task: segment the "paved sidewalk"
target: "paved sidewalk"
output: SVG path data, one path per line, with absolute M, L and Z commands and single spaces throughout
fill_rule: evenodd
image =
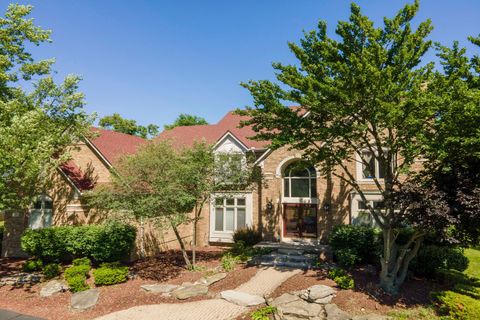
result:
M 136 319 L 147 320 L 156 320 L 160 319 L 171 320 L 225 320 L 234 319 L 248 309 L 226 301 L 222 299 L 211 299 L 192 302 L 169 304 L 163 304 L 140 306 L 112 313 L 96 319 L 99 320 L 132 320 Z M 259 270 L 255 276 L 234 290 L 256 295 L 263 296 L 271 293 L 282 283 L 290 277 L 300 272 L 300 270 L 269 268 L 265 268 Z
M 12 311 L 0 309 L 0 320 L 43 320 L 43 319 L 36 317 L 20 314 Z

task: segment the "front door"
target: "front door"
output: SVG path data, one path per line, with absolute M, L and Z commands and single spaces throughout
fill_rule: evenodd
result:
M 317 238 L 317 206 L 312 204 L 284 204 L 284 236 L 289 237 L 310 237 Z

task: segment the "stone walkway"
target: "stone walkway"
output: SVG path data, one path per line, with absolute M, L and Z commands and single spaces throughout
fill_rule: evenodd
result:
M 192 302 L 169 304 L 163 304 L 139 306 L 109 314 L 96 319 L 99 320 L 130 320 L 137 319 L 148 320 L 152 319 L 187 320 L 224 320 L 233 319 L 248 309 L 226 301 L 222 299 L 211 299 Z M 292 276 L 300 272 L 300 270 L 295 269 L 264 268 L 266 269 L 260 269 L 254 277 L 234 290 L 260 296 L 264 296 L 273 292 L 279 285 Z
M 19 313 L 7 310 L 0 309 L 0 320 L 43 320 L 43 319 L 26 315 L 20 314 Z

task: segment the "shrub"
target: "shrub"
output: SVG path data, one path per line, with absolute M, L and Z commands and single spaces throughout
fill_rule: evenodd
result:
M 22 237 L 22 247 L 24 251 L 35 257 L 40 258 L 45 261 L 68 261 L 75 257 L 87 257 L 97 262 L 112 261 L 117 261 L 127 257 L 133 247 L 135 238 L 135 231 L 134 227 L 116 222 L 109 222 L 104 224 L 96 225 L 70 226 L 45 228 L 36 230 L 27 229 Z
M 86 283 L 86 278 L 83 276 L 73 276 L 75 277 L 66 278 L 68 285 L 71 291 L 75 293 L 76 292 L 84 291 L 90 289 L 90 288 Z
M 254 320 L 270 320 L 270 318 L 269 316 L 274 314 L 276 311 L 277 310 L 276 307 L 271 306 L 267 306 L 262 308 L 261 308 L 251 313 L 251 319 Z
M 448 319 L 456 319 L 469 320 L 480 319 L 480 300 L 470 297 L 470 296 L 451 291 L 445 291 L 435 295 L 435 297 L 439 303 L 439 312 L 444 315 L 448 316 Z
M 72 265 L 75 266 L 91 266 L 91 260 L 88 258 L 77 258 L 72 261 Z
M 0 254 L 2 251 L 2 245 L 4 230 L 4 222 L 2 221 L 0 221 Z
M 334 255 L 340 264 L 347 266 L 351 266 L 358 263 L 372 262 L 376 259 L 377 245 L 375 230 L 371 227 L 351 225 L 337 225 L 332 231 L 329 237 L 329 242 L 332 248 Z
M 232 253 L 227 253 L 222 256 L 221 263 L 223 269 L 228 272 L 228 271 L 232 271 L 235 267 L 235 265 L 239 262 L 240 258 L 231 254 Z
M 42 271 L 46 279 L 51 279 L 56 277 L 60 275 L 61 273 L 61 268 L 59 264 L 55 263 L 50 263 L 45 266 Z
M 111 285 L 127 281 L 128 272 L 128 268 L 123 266 L 115 265 L 114 266 L 110 265 L 105 265 L 93 271 L 94 278 L 95 282 L 95 285 Z
M 447 247 L 442 247 L 434 245 L 428 245 L 422 247 L 419 251 L 415 259 L 410 263 L 410 270 L 419 276 L 432 277 L 441 269 L 452 269 L 460 271 L 466 270 L 468 266 L 468 259 L 463 255 L 463 251 L 457 248 Z
M 239 241 L 243 242 L 245 246 L 252 246 L 262 241 L 262 236 L 261 232 L 249 227 L 245 228 L 244 228 L 236 230 L 233 235 L 233 239 L 235 243 L 239 242 Z
M 75 265 L 77 266 L 72 266 L 66 269 L 64 275 L 67 282 L 72 292 L 78 292 L 88 290 L 89 286 L 86 284 L 86 280 L 91 267 L 88 265 Z
M 328 277 L 333 280 L 335 281 L 339 288 L 344 289 L 353 289 L 354 287 L 354 280 L 345 270 L 338 268 L 333 268 L 335 269 L 331 269 L 328 273 Z
M 36 259 L 34 260 L 29 260 L 24 263 L 22 267 L 22 270 L 25 272 L 30 272 L 41 271 L 43 267 L 43 263 L 40 259 Z

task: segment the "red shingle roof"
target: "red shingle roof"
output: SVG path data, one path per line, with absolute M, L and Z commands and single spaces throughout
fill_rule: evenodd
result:
M 209 125 L 181 126 L 168 130 L 164 130 L 161 134 L 154 139 L 157 141 L 164 141 L 168 140 L 175 144 L 179 144 L 183 146 L 188 146 L 192 145 L 194 141 L 204 141 L 209 144 L 214 144 L 224 135 L 228 132 L 230 132 L 245 145 L 249 148 L 263 149 L 267 147 L 269 143 L 268 141 L 255 141 L 248 138 L 255 136 L 255 133 L 250 126 L 239 128 L 240 122 L 249 118 L 247 117 L 238 115 L 233 112 L 228 112 L 217 124 Z
M 107 160 L 113 165 L 121 156 L 125 155 L 134 154 L 138 149 L 141 146 L 148 142 L 147 140 L 140 137 L 130 135 L 118 132 L 97 128 L 92 128 L 92 131 L 96 133 L 98 136 L 89 140 Z
M 62 171 L 78 189 L 78 190 L 82 191 L 91 190 L 95 186 L 95 182 L 88 176 L 77 166 L 73 160 L 70 160 L 60 166 L 60 168 Z

